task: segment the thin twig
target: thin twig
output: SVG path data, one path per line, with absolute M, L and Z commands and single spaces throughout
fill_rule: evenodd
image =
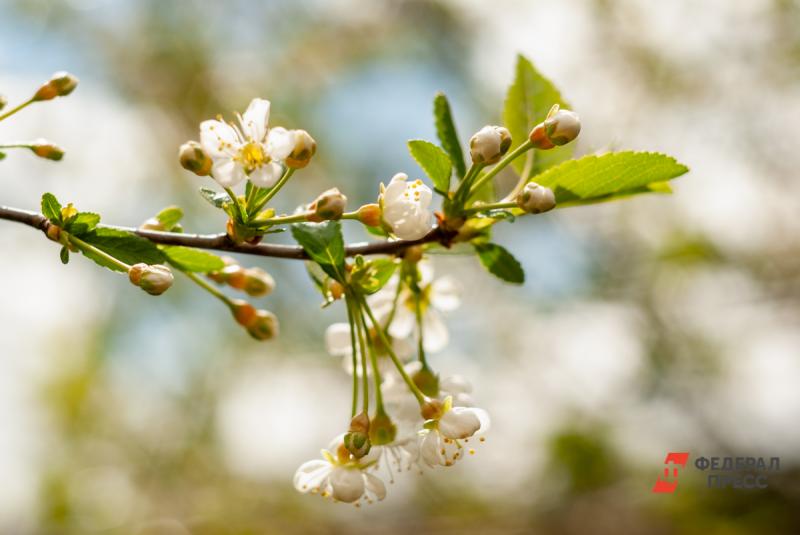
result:
M 300 246 L 261 243 L 256 245 L 235 243 L 225 234 L 195 234 L 164 232 L 109 225 L 97 225 L 100 227 L 131 232 L 158 244 L 183 246 L 270 257 L 305 260 L 309 258 Z M 434 242 L 445 243 L 445 235 L 438 227 L 422 238 L 415 240 L 402 240 L 352 244 L 346 247 L 346 256 L 365 255 L 388 255 L 400 253 L 408 247 Z M 0 205 L 0 219 L 18 222 L 46 232 L 51 223 L 40 213 Z

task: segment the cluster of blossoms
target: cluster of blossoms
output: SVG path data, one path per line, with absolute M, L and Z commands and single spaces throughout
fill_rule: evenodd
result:
M 349 427 L 322 452 L 322 458 L 306 462 L 295 473 L 296 490 L 355 504 L 383 499 L 387 490 L 379 474 L 384 469 L 393 482 L 393 471 L 451 466 L 475 450 L 467 444 L 474 438 L 479 442 L 490 424 L 487 412 L 472 405 L 470 384 L 461 377 L 440 377 L 429 365 L 427 355 L 444 349 L 450 336 L 441 316 L 460 305 L 458 286 L 449 276 L 435 279 L 423 246 L 408 246 L 397 257 L 381 260 L 334 263 L 327 248 L 320 257 L 307 250 L 322 272 L 314 278 L 328 303 L 344 300 L 349 322 L 332 324 L 325 333 L 328 353 L 343 360 L 345 370 L 353 376 L 353 393 Z M 210 175 L 225 191 L 228 197 L 211 199 L 228 213 L 227 235 L 234 243 L 256 243 L 275 225 L 294 223 L 312 224 L 352 218 L 393 240 L 422 240 L 439 226 L 455 240 L 470 211 L 517 208 L 524 213 L 542 213 L 555 207 L 555 196 L 550 189 L 531 182 L 521 183 L 503 203 L 485 206 L 469 202 L 477 190 L 515 157 L 531 149 L 547 150 L 577 137 L 581 125 L 574 113 L 554 107 L 544 122 L 534 128 L 528 140 L 511 155 L 506 155 L 513 143 L 508 129 L 498 126 L 484 126 L 469 142 L 472 165 L 456 191 L 447 194 L 443 214 L 432 211 L 433 190 L 420 179 L 410 180 L 406 173 L 396 173 L 386 185 L 381 184 L 377 201 L 346 212 L 347 198 L 335 187 L 288 214 L 278 215 L 266 205 L 297 169 L 305 167 L 317 148 L 308 132 L 268 126 L 270 102 L 255 98 L 234 124 L 212 119 L 201 124 L 199 142 L 189 141 L 181 147 L 179 158 L 183 167 L 201 176 Z M 258 296 L 271 290 L 274 282 L 265 272 L 248 270 L 227 258 L 225 268 L 207 275 L 213 280 Z M 251 323 L 258 315 L 249 304 L 230 304 L 235 318 L 254 335 Z M 246 179 L 245 195 L 238 195 L 231 189 Z M 272 335 L 278 324 L 272 315 L 265 330 Z M 493 170 L 481 175 L 483 168 L 494 165 Z

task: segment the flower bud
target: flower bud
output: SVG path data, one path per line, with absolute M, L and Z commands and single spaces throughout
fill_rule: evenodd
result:
M 245 327 L 246 327 L 255 321 L 257 313 L 256 309 L 249 303 L 243 300 L 238 299 L 233 301 L 231 308 L 231 311 L 237 323 Z
M 225 277 L 222 270 L 207 273 L 208 278 L 219 284 L 225 284 Z M 225 266 L 226 267 L 234 265 L 238 265 L 237 261 L 233 258 L 227 255 L 221 257 L 222 260 Z
M 256 267 L 244 269 L 245 279 L 243 289 L 247 294 L 253 297 L 262 297 L 271 293 L 275 286 L 275 282 L 272 276 L 261 268 Z
M 384 412 L 380 410 L 373 418 L 370 423 L 369 430 L 369 437 L 371 444 L 378 446 L 388 444 L 395 440 L 397 428 L 388 415 Z
M 188 141 L 179 147 L 179 160 L 182 167 L 187 170 L 199 176 L 206 176 L 210 174 L 212 165 L 212 159 L 206 154 L 199 142 L 193 141 Z
M 535 148 L 541 150 L 548 150 L 557 146 L 566 145 L 578 137 L 581 129 L 581 125 L 579 117 L 576 113 L 569 110 L 563 110 L 556 104 L 551 109 L 545 121 L 537 125 L 530 133 L 529 138 Z
M 381 208 L 379 204 L 373 203 L 361 206 L 358 210 L 357 213 L 358 220 L 362 223 L 368 226 L 377 227 L 381 227 Z
M 575 112 L 568 110 L 561 110 L 554 107 L 554 111 L 551 111 L 544 123 L 546 133 L 551 142 L 557 146 L 561 146 L 569 143 L 577 138 L 581 130 L 581 125 L 579 117 Z
M 470 138 L 470 152 L 473 163 L 480 164 L 493 164 L 498 162 L 511 146 L 512 140 L 510 133 L 506 128 L 498 126 L 485 126 Z
M 344 444 L 348 451 L 356 458 L 362 458 L 370 451 L 371 445 L 369 437 L 370 425 L 370 421 L 367 413 L 363 411 L 352 418 L 348 432 L 344 437 Z
M 292 151 L 286 159 L 285 163 L 289 168 L 298 169 L 303 168 L 308 165 L 310 160 L 316 151 L 316 141 L 304 130 L 293 130 L 294 144 Z
M 536 214 L 552 210 L 556 205 L 554 193 L 551 189 L 529 181 L 525 186 L 521 192 L 516 196 L 516 202 L 519 207 L 526 212 Z
M 246 327 L 249 334 L 254 338 L 258 340 L 268 340 L 277 336 L 279 328 L 277 317 L 271 312 L 264 310 L 257 310 L 254 318 Z
M 170 288 L 174 280 L 171 270 L 166 265 L 148 265 L 143 263 L 139 263 L 132 266 L 129 271 L 129 280 L 135 285 L 140 287 L 146 292 L 151 295 L 160 295 Z
M 336 220 L 340 219 L 345 210 L 347 198 L 336 188 L 332 188 L 319 195 L 309 207 L 314 213 L 309 216 L 308 220 L 317 222 L 329 220 Z
M 42 139 L 38 139 L 31 144 L 30 148 L 35 155 L 39 157 L 55 161 L 58 161 L 62 159 L 64 155 L 64 150 L 49 141 Z
M 142 223 L 139 227 L 140 230 L 158 231 L 162 231 L 162 232 L 166 230 L 162 223 L 155 217 L 148 218 L 144 223 Z
M 32 101 L 40 101 L 51 100 L 57 97 L 69 95 L 77 86 L 79 81 L 75 76 L 63 71 L 61 71 L 54 74 L 49 81 L 42 85 L 33 97 Z
M 239 290 L 244 289 L 246 282 L 246 269 L 237 264 L 232 264 L 222 269 L 221 274 L 223 281 L 233 288 Z

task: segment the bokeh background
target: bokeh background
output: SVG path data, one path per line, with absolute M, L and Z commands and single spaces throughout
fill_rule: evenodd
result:
M 625 148 L 669 152 L 693 170 L 674 183 L 675 194 L 566 210 L 499 227 L 495 238 L 521 258 L 528 276 L 524 287 L 503 286 L 468 256 L 438 256 L 437 271 L 456 275 L 466 289 L 462 309 L 448 317 L 453 343 L 431 361 L 444 374 L 460 373 L 473 380 L 476 401 L 493 415 L 493 430 L 477 455 L 451 469 L 400 477 L 383 503 L 359 509 L 297 494 L 291 485 L 292 472 L 342 429 L 349 412 L 349 379 L 324 349 L 322 334 L 328 324 L 345 318 L 340 305 L 322 310 L 300 263 L 243 258 L 272 272 L 279 288 L 261 304 L 277 313 L 283 325 L 280 340 L 262 344 L 248 339 L 219 304 L 183 279 L 164 298 L 154 299 L 79 257 L 62 267 L 55 246 L 29 228 L 5 222 L 0 228 L 0 530 L 7 534 L 534 533 L 800 533 L 800 14 L 797 0 L 528 0 L 478 1 L 297 0 L 271 1 L 0 0 L 0 90 L 12 103 L 28 97 L 53 71 L 67 69 L 82 78 L 75 94 L 31 108 L 0 127 L 2 140 L 48 137 L 68 150 L 59 164 L 12 152 L 0 166 L 0 203 L 34 210 L 44 190 L 117 224 L 135 225 L 173 202 L 187 211 L 186 228 L 218 232 L 225 222 L 195 192 L 204 182 L 177 166 L 176 147 L 196 134 L 200 119 L 244 108 L 254 95 L 273 100 L 272 123 L 308 129 L 319 143 L 318 156 L 286 187 L 277 204 L 287 211 L 335 184 L 356 204 L 375 200 L 378 183 L 400 170 L 420 175 L 404 148 L 407 138 L 434 138 L 430 102 L 437 89 L 449 94 L 463 139 L 485 123 L 497 123 L 517 51 L 525 54 L 557 84 L 584 120 L 579 153 Z M 676 495 L 650 493 L 668 450 L 700 455 L 781 457 L 781 471 L 770 474 L 768 490 L 711 490 L 698 470 L 685 470 Z M 360 229 L 350 228 L 349 239 L 366 239 Z

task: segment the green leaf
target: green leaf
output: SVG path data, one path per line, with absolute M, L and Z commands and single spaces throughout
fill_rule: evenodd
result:
M 61 262 L 65 265 L 68 264 L 69 260 L 69 249 L 65 246 L 63 246 L 60 251 L 60 258 Z
M 155 217 L 164 228 L 167 231 L 171 231 L 180 221 L 183 217 L 184 214 L 182 208 L 175 206 L 168 206 L 160 211 Z
M 204 273 L 221 270 L 225 267 L 224 261 L 217 255 L 201 250 L 180 246 L 165 246 L 160 249 L 169 263 L 184 271 L 193 272 L 200 272 Z
M 497 277 L 509 283 L 520 284 L 524 283 L 525 277 L 524 272 L 519 262 L 513 255 L 500 245 L 489 243 L 482 243 L 480 244 L 475 244 L 474 247 L 483 266 L 491 273 Z
M 448 155 L 454 167 L 459 179 L 464 177 L 466 173 L 466 167 L 462 150 L 461 144 L 458 137 L 448 100 L 444 93 L 439 92 L 435 95 L 434 102 L 434 117 L 437 136 L 442 146 Z
M 380 290 L 389 280 L 394 273 L 397 267 L 397 263 L 394 259 L 388 258 L 382 258 L 367 262 L 361 267 L 355 269 L 351 274 L 351 282 L 362 292 L 366 294 L 372 294 Z
M 80 237 L 82 235 L 95 229 L 101 219 L 100 214 L 88 212 L 79 212 L 65 228 L 68 232 Z
M 446 152 L 439 147 L 427 141 L 421 140 L 409 140 L 408 147 L 411 154 L 433 183 L 435 189 L 442 194 L 446 194 L 449 189 L 452 167 L 451 161 Z
M 553 189 L 559 207 L 608 200 L 639 193 L 656 192 L 667 193 L 671 190 L 665 182 L 688 172 L 688 168 L 669 156 L 657 153 L 639 152 L 621 152 L 605 154 L 600 156 L 592 155 L 563 163 L 533 178 L 534 182 Z
M 564 108 L 570 108 L 557 89 L 549 80 L 539 73 L 528 59 L 519 54 L 517 61 L 514 80 L 508 90 L 503 111 L 503 121 L 511 133 L 513 142 L 509 152 L 515 149 L 527 139 L 530 132 L 537 124 L 545 120 L 548 112 L 555 103 Z M 574 146 L 570 144 L 545 151 L 534 150 L 528 151 L 525 158 L 519 157 L 511 164 L 520 175 L 524 172 L 526 165 L 530 166 L 530 176 L 537 174 L 552 166 L 571 158 Z
M 213 206 L 227 211 L 228 207 L 231 203 L 231 200 L 227 193 L 223 192 L 218 192 L 209 188 L 203 187 L 199 191 L 202 197 Z
M 41 208 L 43 215 L 49 219 L 53 224 L 60 225 L 61 223 L 61 210 L 62 206 L 53 194 L 48 192 L 44 194 L 41 199 Z
M 107 228 L 98 228 L 80 237 L 81 239 L 123 262 L 130 265 L 138 263 L 157 264 L 165 262 L 165 258 L 161 251 L 151 242 L 132 233 L 120 230 Z M 83 251 L 84 255 L 91 259 L 101 266 L 117 271 L 124 271 L 120 268 L 110 263 L 101 257 L 89 251 Z
M 303 248 L 312 260 L 316 262 L 328 275 L 340 282 L 345 283 L 345 253 L 344 242 L 339 221 L 327 221 L 319 223 L 297 223 L 291 226 L 292 235 Z

